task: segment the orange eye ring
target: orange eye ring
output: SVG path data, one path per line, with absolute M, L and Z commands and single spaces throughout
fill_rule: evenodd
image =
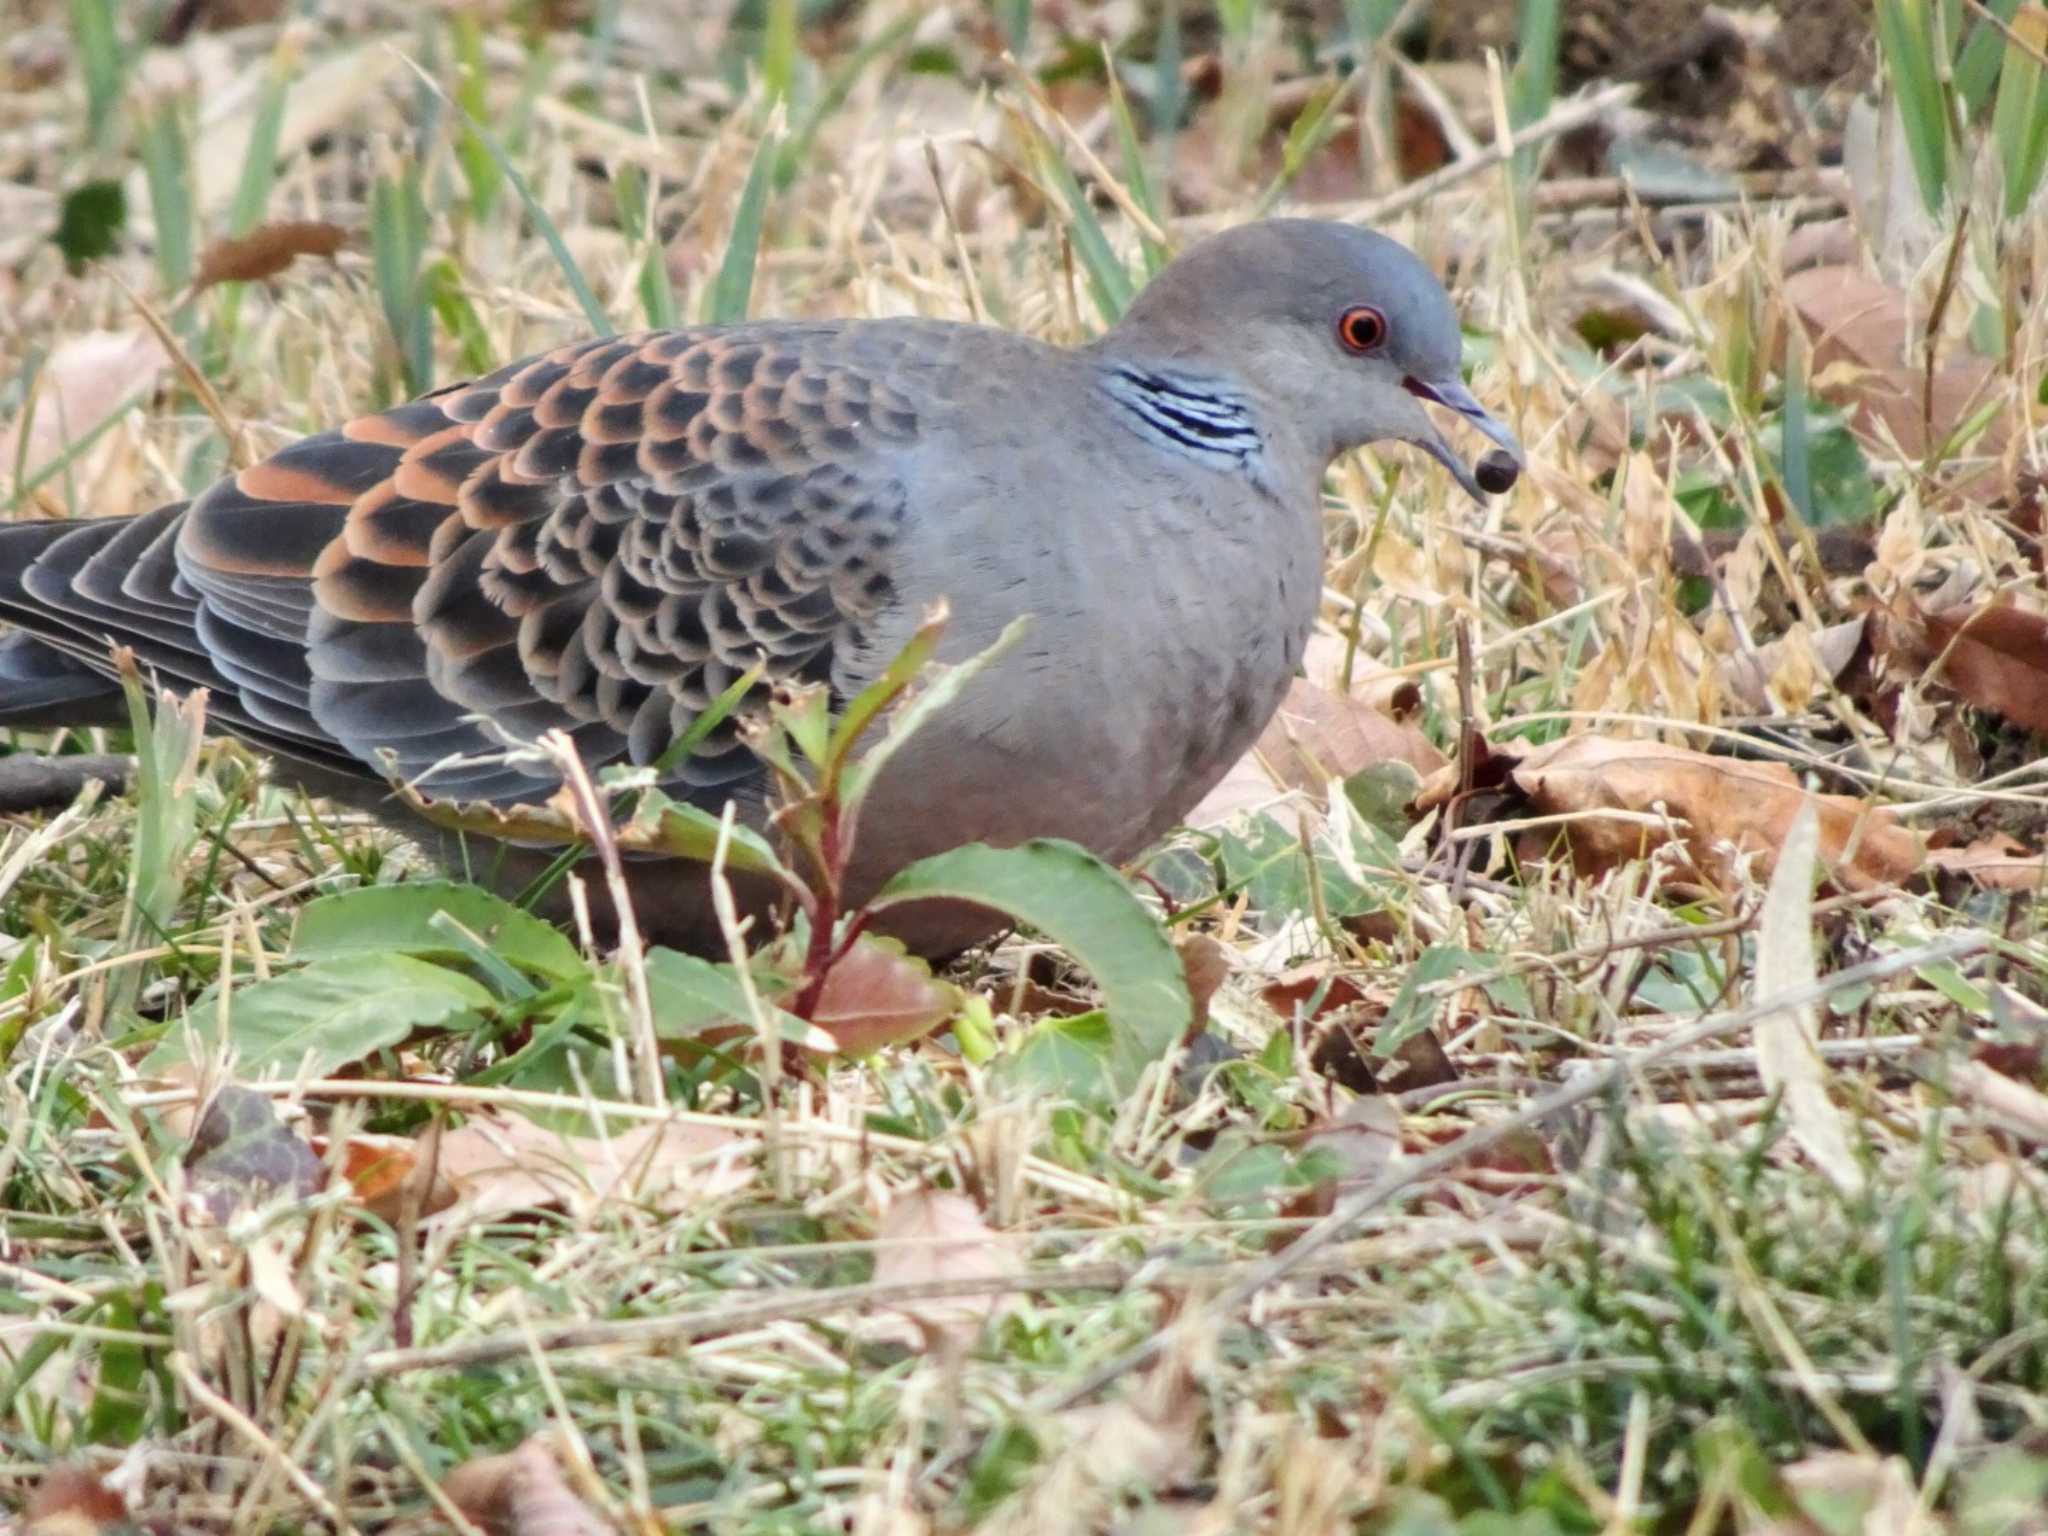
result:
M 1387 319 L 1379 309 L 1368 305 L 1357 305 L 1346 309 L 1338 318 L 1337 331 L 1340 342 L 1350 352 L 1361 354 L 1376 350 L 1385 343 L 1388 332 Z

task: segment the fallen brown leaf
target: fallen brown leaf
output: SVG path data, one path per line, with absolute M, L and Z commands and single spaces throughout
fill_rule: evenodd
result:
M 1209 1349 L 1207 1338 L 1176 1330 L 1167 1353 L 1119 1397 L 1066 1410 L 1055 1416 L 1056 1448 L 1041 1461 L 1029 1487 L 1003 1505 L 984 1528 L 992 1536 L 1068 1536 L 1130 1528 L 1127 1522 L 1110 1517 L 1123 1490 L 1141 1491 L 1147 1504 L 1156 1510 L 1200 1478 L 1205 1467 L 1205 1440 L 1200 1431 L 1208 1400 L 1194 1373 L 1195 1357 Z M 1170 1296 L 1168 1316 L 1160 1326 L 1170 1327 L 1180 1300 Z M 1166 1529 L 1207 1529 L 1204 1525 L 1173 1524 Z M 1234 1529 L 1229 1521 L 1215 1529 Z
M 1285 1214 L 1298 1217 L 1327 1215 L 1341 1195 L 1371 1182 L 1389 1168 L 1401 1151 L 1402 1133 L 1401 1115 L 1393 1100 L 1380 1092 L 1359 1096 L 1307 1136 L 1304 1151 L 1321 1154 L 1328 1160 L 1329 1173 L 1286 1203 Z
M 1866 642 L 1867 615 L 1829 626 L 1811 635 L 1802 628 L 1749 651 L 1738 651 L 1723 658 L 1718 671 L 1730 698 L 1756 713 L 1766 713 L 1775 705 L 1788 709 L 1803 709 L 1822 681 L 1835 682 L 1847 672 Z
M 1881 420 L 1905 454 L 1918 457 L 1946 438 L 1997 389 L 1995 364 L 1982 358 L 1964 357 L 1937 364 L 1930 389 L 1921 357 L 1903 352 L 1913 328 L 1906 295 L 1854 265 L 1823 265 L 1794 273 L 1785 280 L 1786 297 L 1811 339 L 1813 385 L 1823 397 L 1850 410 L 1856 426 L 1867 432 Z M 2003 418 L 1993 420 L 1974 452 L 1997 454 L 2016 424 Z M 1972 481 L 1971 490 L 1981 492 L 2000 489 L 1987 474 Z
M 1933 669 L 1931 675 L 1951 687 L 1969 703 L 2037 733 L 2048 733 L 2048 616 L 2001 603 L 1973 607 L 1961 607 L 1924 615 L 1926 666 Z M 1895 641 L 1908 632 L 1895 625 L 1890 632 Z
M 672 1210 L 722 1196 L 748 1183 L 748 1172 L 735 1154 L 745 1145 L 740 1132 L 674 1122 L 645 1125 L 604 1138 L 566 1136 L 519 1116 L 476 1116 L 440 1138 L 433 1188 L 422 1209 L 441 1209 L 459 1199 L 470 1217 L 512 1210 L 561 1206 L 581 1215 L 609 1199 L 625 1199 Z
M 340 1148 L 340 1165 L 357 1201 L 373 1213 L 389 1219 L 398 1215 L 406 1182 L 415 1175 L 423 1150 L 431 1155 L 430 1139 L 359 1132 L 349 1136 Z M 326 1138 L 314 1138 L 313 1147 L 324 1159 L 332 1149 Z M 443 1207 L 454 1200 L 454 1192 L 444 1183 L 437 1185 Z M 426 1206 L 423 1215 L 440 1207 Z
M 1683 843 L 1694 877 L 1719 890 L 1739 884 L 1742 860 L 1753 860 L 1753 878 L 1767 879 L 1800 809 L 1812 803 L 1819 819 L 1821 863 L 1836 884 L 1849 892 L 1895 887 L 1920 869 L 1925 859 L 1919 842 L 1888 809 L 1852 797 L 1809 793 L 1783 765 L 1737 761 L 1660 743 L 1579 734 L 1521 753 L 1505 748 L 1490 748 L 1491 764 L 1505 764 L 1504 782 L 1522 794 L 1527 807 L 1505 813 L 1565 818 L 1561 825 L 1530 828 L 1523 854 L 1536 860 L 1561 831 L 1580 870 L 1590 876 L 1645 856 L 1674 837 Z M 1448 768 L 1425 786 L 1417 804 L 1423 810 L 1447 802 L 1456 791 L 1457 775 Z
M 877 1256 L 872 1282 L 882 1287 L 919 1281 L 998 1279 L 1021 1273 L 1024 1266 L 1013 1239 L 990 1228 L 974 1201 L 956 1193 L 926 1188 L 898 1197 L 886 1210 L 876 1236 Z M 986 1294 L 908 1302 L 867 1320 L 866 1332 L 955 1358 L 971 1347 L 984 1324 L 996 1314 L 1006 1299 L 998 1289 Z
M 451 1470 L 441 1482 L 442 1491 L 467 1517 L 491 1536 L 613 1536 L 614 1527 L 595 1513 L 570 1489 L 546 1435 L 535 1435 L 510 1453 L 472 1459 Z
M 1784 1522 L 1787 1529 L 1819 1528 L 1874 1533 L 1908 1530 L 1922 1523 L 1913 1476 L 1902 1457 L 1881 1457 L 1868 1451 L 1858 1453 L 1825 1451 L 1792 1462 L 1781 1468 L 1785 1484 L 1806 1520 Z
M 61 1463 L 46 1469 L 21 1511 L 23 1536 L 94 1536 L 106 1527 L 123 1525 L 129 1516 L 124 1499 L 89 1468 L 75 1463 Z
M 1928 862 L 1946 873 L 1965 876 L 1984 889 L 2032 892 L 2048 889 L 2048 855 L 2029 848 L 2007 833 L 1996 831 L 1963 847 L 1931 849 Z
M 1371 705 L 1298 678 L 1250 754 L 1238 762 L 1187 817 L 1189 827 L 1214 827 L 1240 814 L 1268 807 L 1295 790 L 1319 796 L 1330 781 L 1346 779 L 1369 767 L 1390 762 L 1407 763 L 1423 776 L 1443 765 L 1443 756 L 1416 723 L 1397 719 Z
M 244 235 L 217 240 L 203 251 L 190 290 L 195 293 L 227 281 L 256 281 L 276 275 L 288 268 L 297 257 L 304 255 L 332 258 L 347 240 L 347 230 L 328 221 L 294 220 L 260 224 Z

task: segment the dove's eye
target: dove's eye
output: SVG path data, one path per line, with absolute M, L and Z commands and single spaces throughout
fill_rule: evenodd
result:
M 1337 327 L 1339 339 L 1348 350 L 1357 353 L 1371 352 L 1383 345 L 1387 336 L 1387 320 L 1379 309 L 1364 304 L 1347 308 L 1339 317 Z

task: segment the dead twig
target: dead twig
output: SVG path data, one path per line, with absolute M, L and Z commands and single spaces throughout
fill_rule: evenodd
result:
M 99 782 L 116 793 L 124 792 L 136 766 L 134 757 L 121 755 L 81 755 L 47 756 L 36 754 L 20 754 L 0 758 L 0 814 L 16 814 L 64 807 L 75 801 L 88 783 Z

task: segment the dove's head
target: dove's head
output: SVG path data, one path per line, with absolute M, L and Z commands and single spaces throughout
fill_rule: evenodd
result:
M 1306 219 L 1276 219 L 1247 224 L 1204 239 L 1181 254 L 1139 295 L 1105 344 L 1192 375 L 1211 374 L 1241 392 L 1263 427 L 1284 430 L 1320 459 L 1316 471 L 1344 450 L 1387 439 L 1411 442 L 1433 456 L 1475 497 L 1511 486 L 1523 454 L 1513 434 L 1472 396 L 1461 376 L 1462 334 L 1456 313 L 1441 283 L 1411 250 L 1389 238 L 1356 226 Z M 1476 474 L 1441 434 L 1424 403 L 1446 407 L 1500 446 Z

